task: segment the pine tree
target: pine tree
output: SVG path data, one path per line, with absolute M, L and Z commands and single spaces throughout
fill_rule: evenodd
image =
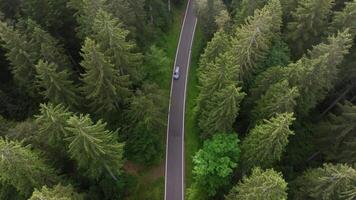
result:
M 0 138 L 0 180 L 9 184 L 15 187 L 19 193 L 25 196 L 30 196 L 34 188 L 42 187 L 44 185 L 52 185 L 56 182 L 59 181 L 59 177 L 55 173 L 53 169 L 48 166 L 40 156 L 36 153 L 31 151 L 29 146 L 24 146 L 19 142 L 11 141 Z
M 240 152 L 238 144 L 239 142 L 238 138 L 236 134 L 215 134 L 212 139 L 204 142 L 203 148 L 198 151 L 193 158 L 194 167 L 193 168 L 193 173 L 194 181 L 196 185 L 198 190 L 204 191 L 207 196 L 211 197 L 215 195 L 217 190 L 223 186 L 227 186 L 229 182 L 234 169 L 237 167 L 237 163 L 239 159 Z
M 342 164 L 324 164 L 323 167 L 312 169 L 307 170 L 302 176 L 297 178 L 293 192 L 292 199 L 308 199 L 337 200 L 350 200 L 355 199 L 356 195 L 355 193 L 356 183 L 356 170 L 348 165 Z
M 93 33 L 93 38 L 99 45 L 102 52 L 109 58 L 111 63 L 114 64 L 115 68 L 120 70 L 121 74 L 126 74 L 130 75 L 131 79 L 136 81 L 140 80 L 139 72 L 136 68 L 141 62 L 141 54 L 134 53 L 135 46 L 133 42 L 128 40 L 127 37 L 129 33 L 128 31 L 122 28 L 122 24 L 115 18 L 114 18 L 108 13 L 101 9 L 97 13 L 92 27 Z
M 283 177 L 281 173 L 277 172 L 272 169 L 268 169 L 264 171 L 259 168 L 254 168 L 251 175 L 248 177 L 243 177 L 242 181 L 237 184 L 236 186 L 231 189 L 229 193 L 224 200 L 241 200 L 239 199 L 248 200 L 287 200 L 287 184 Z
M 75 15 L 77 22 L 79 25 L 76 30 L 77 32 L 78 37 L 83 40 L 87 37 L 88 37 L 93 34 L 92 30 L 93 24 L 96 17 L 97 13 L 100 9 L 107 9 L 107 8 L 106 4 L 105 6 L 106 0 L 69 0 L 68 3 L 68 7 L 76 11 Z
M 293 53 L 295 57 L 299 57 L 308 49 L 313 45 L 319 42 L 322 35 L 327 25 L 328 20 L 331 13 L 331 9 L 334 3 L 334 0 L 302 0 L 298 2 L 298 6 L 294 12 L 292 12 L 292 18 L 288 25 L 288 31 L 287 38 Z
M 22 34 L 18 31 L 4 23 L 5 22 L 0 22 L 0 38 L 3 42 L 1 43 L 3 47 L 7 51 L 6 56 L 12 66 L 11 72 L 14 76 L 14 80 L 19 84 L 19 86 L 24 88 L 33 96 L 35 93 L 35 86 L 34 82 L 35 78 L 35 65 L 40 56 L 37 52 L 33 51 L 33 49 L 36 49 L 33 43 L 29 42 L 27 38 Z
M 259 166 L 262 168 L 267 168 L 271 167 L 274 163 L 280 160 L 283 153 L 289 141 L 288 138 L 290 135 L 294 135 L 294 132 L 289 128 L 292 124 L 295 119 L 292 113 L 282 113 L 277 115 L 269 120 L 266 120 L 261 124 L 256 125 L 250 132 L 242 143 L 241 149 L 242 153 L 242 160 L 244 160 L 243 166 L 244 170 L 248 171 L 250 169 L 255 166 Z
M 290 113 L 294 112 L 294 109 L 296 105 L 296 99 L 299 95 L 297 87 L 290 87 L 288 81 L 284 80 L 271 86 L 267 91 L 256 104 L 257 104 L 252 113 L 254 123 L 260 121 L 258 120 L 268 119 L 279 113 Z
M 278 36 L 282 22 L 282 15 L 281 6 L 279 0 L 271 0 L 267 5 L 260 10 L 256 10 L 254 16 L 248 17 L 245 24 L 236 29 L 235 34 L 232 39 L 232 45 L 231 52 L 236 58 L 236 64 L 240 66 L 241 69 L 239 75 L 239 79 L 246 81 L 250 79 L 256 68 L 256 66 L 259 62 L 263 61 L 267 52 L 270 48 L 274 37 Z
M 238 87 L 234 84 L 230 84 L 212 94 L 211 100 L 207 102 L 206 109 L 202 111 L 201 116 L 199 120 L 199 124 L 203 131 L 204 135 L 211 135 L 217 132 L 227 132 L 232 131 L 232 126 L 238 114 L 240 102 L 241 102 L 245 95 L 245 93 L 241 91 L 241 87 Z
M 343 10 L 341 11 L 335 11 L 332 22 L 331 23 L 329 27 L 329 32 L 333 33 L 337 33 L 337 31 L 341 31 L 345 29 L 349 28 L 350 32 L 350 34 L 354 37 L 356 34 L 356 12 L 355 14 L 356 6 L 356 1 L 354 0 L 353 1 L 347 2 L 345 2 L 345 6 Z
M 95 123 L 90 119 L 89 115 L 81 115 L 79 116 L 71 116 L 67 122 L 69 126 L 64 129 L 69 132 L 69 136 L 65 139 L 69 144 L 68 152 L 73 159 L 78 163 L 78 167 L 86 172 L 87 175 L 92 178 L 97 179 L 106 173 L 116 180 L 120 173 L 120 169 L 123 164 L 123 152 L 124 144 L 118 142 L 115 136 L 118 133 L 106 130 L 106 124 L 101 120 Z
M 40 60 L 36 66 L 36 70 L 37 74 L 36 76 L 37 82 L 39 89 L 43 89 L 41 92 L 42 95 L 53 103 L 58 104 L 62 103 L 63 104 L 74 108 L 78 106 L 79 102 L 78 92 L 76 87 L 70 79 L 70 75 L 67 70 L 59 71 L 57 65 L 53 63 L 50 63 Z
M 215 33 L 213 38 L 208 42 L 203 54 L 202 54 L 200 58 L 199 65 L 201 68 L 201 70 L 205 70 L 203 69 L 210 63 L 215 62 L 215 59 L 221 54 L 225 53 L 229 48 L 230 44 L 228 35 L 224 30 L 220 30 Z
M 111 112 L 116 110 L 118 104 L 126 99 L 130 94 L 128 87 L 129 83 L 127 76 L 121 76 L 118 70 L 110 63 L 110 59 L 101 52 L 100 47 L 91 39 L 87 38 L 83 47 L 82 48 L 82 52 L 83 60 L 80 65 L 85 69 L 85 73 L 82 76 L 82 80 L 84 84 L 81 89 L 85 95 L 86 99 L 90 101 L 89 106 L 93 111 L 97 113 L 102 114 L 106 112 Z
M 64 150 L 63 148 L 66 144 L 64 138 L 68 136 L 68 131 L 64 128 L 68 126 L 67 120 L 73 115 L 67 108 L 60 104 L 56 105 L 50 104 L 40 104 L 40 114 L 35 116 L 36 118 L 36 122 L 39 128 L 39 137 L 48 144 L 53 147 Z
M 48 188 L 47 186 L 43 186 L 40 190 L 36 189 L 35 190 L 29 200 L 82 200 L 84 199 L 83 195 L 77 193 L 73 187 L 71 185 L 65 186 L 59 184 L 57 185 L 56 185 L 52 188 Z
M 300 95 L 297 101 L 297 107 L 298 115 L 305 115 L 321 101 L 325 98 L 326 94 L 334 87 L 338 72 L 338 66 L 342 61 L 344 57 L 348 52 L 351 46 L 351 36 L 346 29 L 345 31 L 341 32 L 334 36 L 329 37 L 327 42 L 314 46 L 312 50 L 308 52 L 309 58 L 303 57 L 295 63 L 290 64 L 288 67 L 290 70 L 288 79 L 292 87 L 293 86 L 297 86 L 300 92 Z

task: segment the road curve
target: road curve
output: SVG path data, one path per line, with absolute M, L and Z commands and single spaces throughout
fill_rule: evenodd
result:
M 166 154 L 165 177 L 165 200 L 184 200 L 184 120 L 185 106 L 187 82 L 190 62 L 191 51 L 197 20 L 193 11 L 193 0 L 188 0 L 188 1 L 181 31 L 177 49 L 174 68 L 179 65 L 180 69 L 180 77 L 177 81 L 172 79 L 169 109 L 167 131 Z

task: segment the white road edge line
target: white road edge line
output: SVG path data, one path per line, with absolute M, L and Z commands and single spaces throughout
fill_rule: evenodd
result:
M 178 43 L 178 47 L 177 47 L 175 59 L 171 78 L 172 78 L 171 82 L 171 86 L 169 102 L 168 115 L 167 125 L 166 144 L 166 154 L 165 173 L 165 195 L 164 200 L 168 200 L 166 199 L 167 191 L 167 162 L 168 148 L 169 130 L 169 121 L 170 117 L 171 101 L 173 85 L 173 77 L 174 71 L 176 64 L 178 54 L 180 47 L 181 39 L 187 14 L 189 9 L 190 1 L 191 0 L 188 0 L 188 2 L 186 6 L 185 16 L 184 17 L 181 29 Z M 183 140 L 184 142 L 184 139 Z
M 185 106 L 186 102 L 187 84 L 189 76 L 189 70 L 191 59 L 192 50 L 195 34 L 195 32 L 197 24 L 197 18 L 195 18 L 195 22 L 193 32 L 192 38 L 190 46 L 188 61 L 186 72 L 185 89 L 184 94 L 183 113 L 183 121 L 182 136 L 183 140 L 182 145 L 182 183 L 182 200 L 184 200 L 185 194 L 184 180 L 185 174 L 184 166 L 185 166 L 185 144 L 185 112 L 186 108 Z

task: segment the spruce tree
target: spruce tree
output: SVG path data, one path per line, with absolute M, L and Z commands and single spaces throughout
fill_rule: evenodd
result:
M 231 52 L 235 57 L 236 65 L 240 65 L 241 71 L 240 69 L 239 78 L 241 80 L 248 81 L 256 69 L 256 65 L 260 62 L 264 60 L 267 52 L 270 48 L 272 44 L 272 40 L 280 33 L 280 27 L 282 23 L 282 13 L 281 6 L 279 0 L 272 0 L 260 10 L 256 10 L 255 15 L 248 17 L 244 25 L 241 26 L 236 29 L 235 34 L 232 38 L 232 45 Z
M 140 80 L 140 72 L 136 68 L 141 62 L 141 55 L 134 52 L 135 44 L 127 39 L 129 32 L 122 27 L 122 23 L 118 19 L 114 18 L 108 13 L 101 9 L 97 13 L 92 27 L 93 33 L 93 38 L 99 45 L 102 53 L 109 58 L 111 63 L 115 66 L 115 68 L 120 70 L 121 74 L 130 75 L 131 79 L 136 81 Z
M 349 2 L 345 2 L 345 6 L 343 10 L 341 11 L 335 11 L 334 14 L 332 21 L 329 27 L 329 32 L 332 33 L 337 33 L 337 31 L 342 31 L 345 29 L 349 28 L 350 32 L 350 34 L 354 37 L 356 34 L 356 12 L 355 14 L 356 6 L 356 1 L 354 0 Z
M 25 196 L 30 196 L 34 188 L 38 188 L 44 185 L 52 185 L 58 181 L 59 181 L 59 177 L 55 173 L 53 169 L 47 165 L 43 159 L 36 153 L 31 151 L 30 146 L 23 146 L 20 142 L 5 140 L 7 139 L 0 138 L 0 180 L 13 186 L 14 186 L 19 193 Z
M 244 170 L 248 171 L 250 169 L 255 166 L 259 166 L 262 168 L 267 168 L 271 167 L 274 163 L 280 160 L 283 153 L 289 141 L 288 139 L 290 135 L 294 135 L 294 132 L 289 128 L 292 124 L 295 119 L 292 113 L 282 113 L 277 115 L 269 120 L 264 120 L 264 122 L 255 126 L 250 132 L 242 143 L 241 149 L 242 153 L 243 166 Z
M 119 103 L 124 101 L 130 94 L 128 87 L 129 83 L 128 78 L 129 77 L 120 75 L 119 70 L 115 69 L 114 65 L 110 62 L 110 58 L 104 55 L 104 53 L 100 50 L 100 46 L 96 44 L 93 40 L 87 38 L 83 47 L 82 48 L 82 52 L 83 60 L 80 65 L 86 70 L 82 76 L 83 85 L 81 88 L 86 98 L 90 102 L 89 106 L 93 111 L 97 113 L 102 114 L 106 112 L 111 112 L 116 110 Z
M 301 56 L 306 50 L 311 48 L 311 46 L 319 42 L 322 35 L 327 25 L 328 20 L 331 13 L 331 9 L 334 3 L 334 0 L 302 0 L 298 2 L 298 6 L 294 12 L 292 12 L 292 19 L 288 24 L 288 28 L 287 37 L 293 54 L 297 58 Z
M 315 200 L 319 199 L 326 200 L 353 200 L 356 196 L 355 192 L 356 184 L 356 170 L 348 165 L 342 164 L 324 164 L 323 167 L 308 170 L 300 177 L 294 182 L 294 190 L 292 190 L 292 199 L 308 199 Z
M 229 193 L 224 200 L 283 200 L 287 200 L 287 182 L 283 178 L 282 174 L 272 169 L 268 169 L 264 171 L 257 167 L 252 170 L 252 174 L 248 177 L 243 177 L 242 181 L 232 188 Z
M 43 186 L 40 190 L 36 189 L 35 190 L 29 200 L 83 200 L 84 198 L 84 196 L 80 194 L 77 193 L 74 188 L 70 185 L 64 186 L 60 184 L 59 184 L 57 185 L 56 185 L 52 188 L 48 188 L 47 186 Z
M 74 108 L 78 106 L 79 102 L 79 98 L 78 96 L 79 92 L 74 83 L 70 79 L 70 75 L 67 70 L 59 71 L 58 66 L 55 64 L 40 60 L 38 64 L 37 63 L 36 68 L 37 76 L 36 74 L 37 83 L 42 95 L 51 102 L 55 104 L 59 104 L 61 103 L 67 106 Z
M 106 129 L 107 124 L 100 120 L 95 123 L 90 119 L 89 115 L 81 115 L 79 116 L 72 116 L 67 120 L 68 126 L 64 129 L 69 132 L 69 136 L 65 139 L 69 144 L 68 152 L 72 158 L 76 161 L 80 169 L 84 170 L 85 174 L 94 179 L 98 179 L 106 173 L 116 180 L 120 174 L 120 171 L 123 164 L 123 152 L 124 144 L 118 142 L 116 136 L 118 132 L 113 132 Z
M 296 105 L 296 99 L 299 95 L 297 87 L 290 87 L 288 81 L 284 80 L 271 86 L 267 91 L 265 95 L 264 95 L 257 101 L 256 106 L 252 111 L 253 121 L 257 122 L 264 119 L 268 119 L 279 113 L 286 113 L 286 112 L 290 113 L 294 112 L 294 109 Z

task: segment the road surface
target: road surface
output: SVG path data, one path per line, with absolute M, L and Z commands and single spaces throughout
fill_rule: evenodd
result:
M 167 131 L 166 156 L 165 181 L 165 200 L 180 200 L 184 199 L 184 122 L 185 104 L 187 80 L 189 68 L 191 52 L 195 29 L 197 21 L 193 11 L 193 0 L 188 0 L 188 1 L 178 44 L 175 61 L 175 66 L 180 66 L 180 76 L 178 80 L 172 80 L 170 100 Z

